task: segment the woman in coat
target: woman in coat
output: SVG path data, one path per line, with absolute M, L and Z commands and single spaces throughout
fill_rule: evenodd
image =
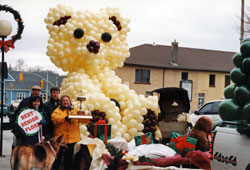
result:
M 17 135 L 18 133 L 18 141 L 17 145 L 32 144 L 32 145 L 41 142 L 44 138 L 42 137 L 46 135 L 46 128 L 45 128 L 47 121 L 47 119 L 42 102 L 42 98 L 39 96 L 31 96 L 30 101 L 29 99 L 28 107 L 21 108 L 18 117 L 17 115 L 17 120 L 15 121 L 16 131 Z M 37 119 L 38 120 L 40 121 L 38 123 Z M 38 131 L 35 129 L 39 129 Z
M 80 134 L 79 123 L 78 119 L 71 119 L 70 120 L 69 115 L 76 115 L 77 113 L 77 109 L 72 107 L 70 97 L 67 95 L 63 95 L 60 99 L 60 104 L 54 111 L 51 116 L 51 119 L 53 123 L 54 127 L 54 136 L 60 135 L 63 134 L 64 136 L 63 135 L 64 140 L 68 147 L 69 148 L 65 151 L 64 152 L 61 148 L 60 150 L 56 161 L 53 166 L 54 168 L 58 170 L 63 158 L 63 165 L 64 169 L 68 170 L 71 169 L 73 160 L 74 147 L 75 143 L 79 142 L 80 140 Z

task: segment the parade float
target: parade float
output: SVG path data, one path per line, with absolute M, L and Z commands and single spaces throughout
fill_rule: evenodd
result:
M 45 21 L 49 36 L 47 48 L 47 54 L 55 65 L 68 73 L 66 78 L 62 81 L 61 88 L 61 94 L 66 94 L 70 96 L 73 102 L 74 107 L 78 107 L 80 110 L 78 118 L 91 115 L 92 119 L 90 124 L 81 125 L 82 140 L 78 144 L 88 145 L 92 159 L 90 169 L 110 169 L 133 168 L 137 161 L 137 168 L 142 167 L 138 165 L 161 166 L 166 167 L 172 165 L 190 164 L 198 161 L 192 155 L 193 151 L 183 157 L 174 150 L 167 146 L 162 144 L 152 144 L 155 139 L 162 139 L 161 133 L 157 122 L 159 110 L 158 101 L 158 96 L 152 96 L 146 97 L 143 95 L 137 95 L 136 92 L 125 85 L 119 77 L 115 75 L 115 69 L 124 65 L 124 61 L 130 56 L 128 45 L 126 41 L 128 32 L 130 31 L 129 24 L 130 21 L 122 16 L 117 8 L 110 8 L 102 9 L 98 12 L 82 11 L 75 11 L 71 8 L 63 5 L 59 5 L 50 9 Z M 181 150 L 185 148 L 187 141 L 183 141 L 183 136 L 176 136 L 175 143 L 180 140 Z M 156 159 L 163 158 L 167 158 L 161 164 L 158 160 L 152 161 L 149 159 L 150 155 L 154 155 Z M 134 151 L 139 148 L 138 152 L 143 152 L 143 155 L 137 155 Z M 202 153 L 196 153 L 197 158 L 202 158 Z M 150 164 L 140 164 L 140 162 L 146 162 Z M 99 138 L 89 138 L 90 135 Z M 76 144 L 75 151 L 79 149 Z M 203 166 L 209 164 L 208 160 Z M 123 167 L 119 162 L 125 165 Z

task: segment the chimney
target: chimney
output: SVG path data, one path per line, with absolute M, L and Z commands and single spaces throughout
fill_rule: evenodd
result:
M 178 61 L 177 58 L 178 60 L 178 41 L 177 43 L 175 39 L 174 42 L 171 43 L 171 61 L 170 61 L 172 65 L 176 65 Z

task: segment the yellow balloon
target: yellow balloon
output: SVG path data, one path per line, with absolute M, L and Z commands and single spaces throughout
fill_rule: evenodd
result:
M 137 130 L 136 128 L 130 128 L 129 131 L 128 131 L 131 136 L 132 137 L 136 136 L 138 131 Z
M 131 139 L 130 135 L 127 133 L 123 133 L 122 137 L 127 141 L 130 141 Z
M 136 128 L 138 131 L 142 131 L 144 129 L 144 125 L 142 123 L 138 123 L 140 124 L 137 124 Z

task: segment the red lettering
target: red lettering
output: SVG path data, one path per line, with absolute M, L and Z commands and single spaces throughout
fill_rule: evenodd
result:
M 25 132 L 28 132 L 28 128 L 29 127 L 25 128 Z
M 21 118 L 22 120 L 26 118 L 22 115 Z
M 33 122 L 34 122 L 39 119 L 38 116 L 37 116 L 30 118 L 30 119 L 25 121 L 22 123 L 21 124 L 22 127 L 26 126 Z

